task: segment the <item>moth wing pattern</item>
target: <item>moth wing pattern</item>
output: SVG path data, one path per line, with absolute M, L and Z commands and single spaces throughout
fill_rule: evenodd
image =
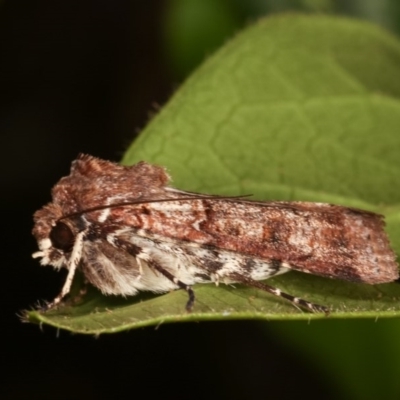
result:
M 142 226 L 141 232 L 149 232 L 161 240 L 174 240 L 187 247 L 188 243 L 210 249 L 220 253 L 228 252 L 232 258 L 249 257 L 262 260 L 268 264 L 280 264 L 285 267 L 326 277 L 373 284 L 395 280 L 398 276 L 398 269 L 395 257 L 384 229 L 384 222 L 382 216 L 374 213 L 350 208 L 322 203 L 292 202 L 275 202 L 267 203 L 225 199 L 219 197 L 202 199 L 191 193 L 187 193 L 187 199 L 182 198 L 178 200 L 171 199 L 167 202 L 157 202 L 140 205 L 141 219 L 139 223 L 136 219 L 138 212 L 137 206 L 127 206 L 124 219 L 131 226 Z
M 293 202 L 254 202 L 241 200 L 235 201 L 225 200 L 215 201 L 203 200 L 203 206 L 208 217 L 201 227 L 203 233 L 209 235 L 208 243 L 216 247 L 234 251 L 243 254 L 254 254 L 269 262 L 280 262 L 292 269 L 336 279 L 373 284 L 388 282 L 398 279 L 398 268 L 395 255 L 390 246 L 388 237 L 384 230 L 384 221 L 381 215 L 366 211 L 323 203 Z

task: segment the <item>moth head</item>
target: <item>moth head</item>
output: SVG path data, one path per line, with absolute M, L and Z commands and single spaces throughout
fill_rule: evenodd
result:
M 67 265 L 67 261 L 72 251 L 74 244 L 76 235 L 79 230 L 78 225 L 74 219 L 68 218 L 62 218 L 62 210 L 53 203 L 50 203 L 35 213 L 34 218 L 35 224 L 32 232 L 36 239 L 40 250 L 32 255 L 35 258 L 41 258 L 41 265 L 52 265 L 57 268 L 60 268 Z
M 124 203 L 157 199 L 168 196 L 165 186 L 170 179 L 164 168 L 143 162 L 138 163 L 132 166 L 123 166 L 87 155 L 81 154 L 72 164 L 70 174 L 60 179 L 52 190 L 52 201 L 34 214 L 34 223 L 33 234 L 37 241 L 40 250 L 32 255 L 36 258 L 41 258 L 41 265 L 52 265 L 57 268 L 67 267 L 75 240 L 77 234 L 85 228 L 87 223 L 102 223 L 107 213 L 102 214 L 103 208 L 111 207 Z M 175 194 L 170 194 L 172 198 Z

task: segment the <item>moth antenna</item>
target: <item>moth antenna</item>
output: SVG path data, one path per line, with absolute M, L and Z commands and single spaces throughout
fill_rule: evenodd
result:
M 109 208 L 114 208 L 132 205 L 167 202 L 180 201 L 208 200 L 235 200 L 252 196 L 251 193 L 247 195 L 229 196 L 205 196 L 199 195 L 195 197 L 168 198 L 162 199 L 137 200 L 126 202 L 116 203 L 108 205 L 101 205 L 89 208 L 76 212 L 65 215 L 56 220 L 58 221 L 65 219 L 73 217 L 82 215 L 86 213 L 91 212 L 102 210 Z

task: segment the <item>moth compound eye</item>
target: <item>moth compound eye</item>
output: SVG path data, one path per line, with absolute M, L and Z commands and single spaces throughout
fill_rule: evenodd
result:
M 57 222 L 55 226 L 52 229 L 50 233 L 50 238 L 52 245 L 56 248 L 67 252 L 72 250 L 74 242 L 74 235 L 70 227 L 66 224 L 62 222 Z

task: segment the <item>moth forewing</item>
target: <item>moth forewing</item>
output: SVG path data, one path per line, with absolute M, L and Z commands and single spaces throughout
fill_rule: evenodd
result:
M 188 291 L 189 299 L 186 308 L 190 311 L 194 302 L 193 284 L 206 282 L 223 283 L 238 282 L 252 286 L 287 299 L 296 305 L 315 312 L 327 312 L 327 307 L 317 305 L 284 293 L 259 281 L 292 269 L 322 276 L 372 284 L 388 282 L 398 279 L 398 268 L 386 234 L 382 216 L 373 213 L 329 204 L 300 202 L 259 202 L 185 192 L 167 186 L 169 177 L 163 168 L 142 162 L 130 167 L 126 167 L 85 155 L 81 155 L 72 164 L 70 175 L 61 179 L 52 190 L 53 201 L 35 213 L 34 234 L 41 250 L 33 256 L 42 258 L 41 264 L 67 268 L 69 272 L 64 288 L 51 305 L 57 304 L 69 291 L 75 269 L 81 269 L 87 280 L 106 294 L 119 295 L 134 295 L 139 291 L 165 292 L 180 288 Z
M 398 273 L 397 265 L 386 234 L 382 216 L 372 213 L 344 207 L 318 203 L 295 202 L 289 203 L 283 202 L 263 203 L 237 200 L 213 199 L 191 199 L 142 205 L 146 215 L 141 217 L 147 236 L 149 231 L 160 240 L 170 239 L 210 248 L 216 251 L 229 251 L 236 254 L 230 256 L 238 259 L 239 254 L 254 259 L 260 259 L 269 264 L 283 263 L 290 268 L 323 276 L 373 284 L 387 282 L 397 279 Z M 127 210 L 127 220 L 136 214 L 133 210 Z

